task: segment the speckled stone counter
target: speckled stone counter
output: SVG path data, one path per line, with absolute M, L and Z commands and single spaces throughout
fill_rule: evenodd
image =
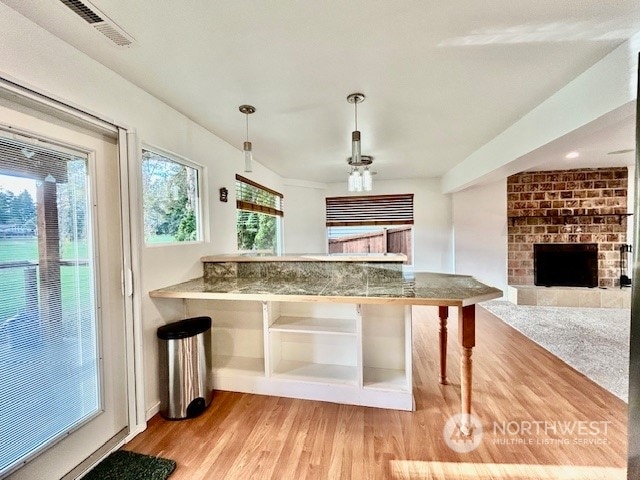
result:
M 306 282 L 326 279 L 335 282 L 343 283 L 347 280 L 365 284 L 370 279 L 383 279 L 398 280 L 402 278 L 402 262 L 406 260 L 406 256 L 401 254 L 388 254 L 336 255 L 304 254 L 281 256 L 267 256 L 259 255 L 229 255 L 207 256 L 202 258 L 203 268 L 203 278 L 206 283 L 215 283 L 222 280 L 237 279 L 260 280 L 266 282 L 274 280 L 293 282 Z
M 483 284 L 469 276 L 435 273 L 426 273 L 404 274 L 392 271 L 391 275 L 384 269 L 367 268 L 359 271 L 360 275 L 338 276 L 301 276 L 293 279 L 276 275 L 254 276 L 245 277 L 227 276 L 200 278 L 149 292 L 151 297 L 160 298 L 178 298 L 234 300 L 281 301 L 318 301 L 352 303 L 392 303 L 412 305 L 456 306 L 463 307 L 502 296 L 502 291 Z

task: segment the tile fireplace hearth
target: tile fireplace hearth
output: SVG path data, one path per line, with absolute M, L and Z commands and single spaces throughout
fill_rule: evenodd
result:
M 630 308 L 631 300 L 631 289 L 627 287 L 621 289 L 616 287 L 610 288 L 559 287 L 549 287 L 529 285 L 512 285 L 507 287 L 507 299 L 517 305 L 544 306 L 571 307 L 598 308 Z

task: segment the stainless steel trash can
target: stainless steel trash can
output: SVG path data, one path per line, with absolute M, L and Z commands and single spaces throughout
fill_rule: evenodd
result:
M 191 418 L 200 415 L 210 403 L 213 397 L 212 388 L 209 381 L 211 365 L 211 317 L 195 317 L 165 325 L 157 329 L 157 334 L 159 341 L 160 363 L 161 401 L 160 412 L 162 416 L 168 419 L 178 419 Z

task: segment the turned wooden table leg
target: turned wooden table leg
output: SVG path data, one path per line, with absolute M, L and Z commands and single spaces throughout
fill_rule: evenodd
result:
M 466 434 L 470 433 L 471 422 L 470 418 L 472 398 L 472 350 L 475 345 L 475 305 L 461 307 L 459 314 L 459 340 L 461 348 L 461 361 L 460 365 L 461 371 L 461 431 Z
M 440 320 L 439 337 L 440 365 L 440 384 L 446 385 L 447 383 L 446 373 L 447 343 L 447 337 L 448 335 L 447 330 L 448 308 L 447 306 L 439 306 L 439 316 Z

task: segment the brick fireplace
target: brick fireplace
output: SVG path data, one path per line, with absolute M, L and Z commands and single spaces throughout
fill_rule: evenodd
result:
M 618 168 L 525 172 L 509 177 L 507 181 L 508 236 L 508 285 L 534 285 L 534 244 L 597 244 L 598 287 L 613 287 L 619 285 L 620 246 L 627 241 L 627 189 L 628 175 L 626 167 Z

